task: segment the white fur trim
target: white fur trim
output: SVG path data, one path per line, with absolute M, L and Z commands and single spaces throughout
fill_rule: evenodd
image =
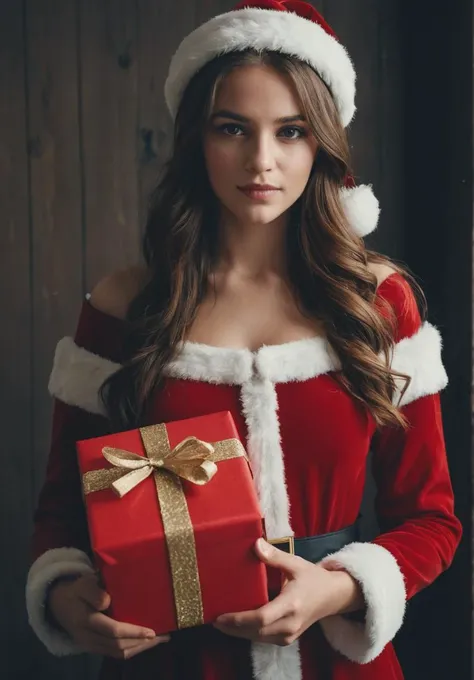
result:
M 289 520 L 289 503 L 285 480 L 283 456 L 280 440 L 279 422 L 277 412 L 278 407 L 275 386 L 268 380 L 254 376 L 251 380 L 243 384 L 241 390 L 241 398 L 242 408 L 248 431 L 248 438 L 247 447 L 261 508 L 264 516 L 267 534 L 270 539 L 293 535 Z
M 218 15 L 197 28 L 184 38 L 173 57 L 165 85 L 165 98 L 171 114 L 175 117 L 183 93 L 192 76 L 205 64 L 219 54 L 248 49 L 276 51 L 297 57 L 311 65 L 330 89 L 344 126 L 348 125 L 355 113 L 355 70 L 345 47 L 316 23 L 291 12 L 254 8 L 247 8 Z
M 47 551 L 34 562 L 29 571 L 26 588 L 26 602 L 29 622 L 37 636 L 50 652 L 57 656 L 62 656 L 84 652 L 70 637 L 58 629 L 54 628 L 46 621 L 44 605 L 46 591 L 50 583 L 59 576 L 76 574 L 83 575 L 94 573 L 94 569 L 88 556 L 82 551 L 75 548 L 60 548 Z
M 264 346 L 255 352 L 245 349 L 214 347 L 199 343 L 187 342 L 181 344 L 180 354 L 166 367 L 166 375 L 170 377 L 204 381 L 220 384 L 242 384 L 251 379 L 254 370 L 261 377 L 276 383 L 303 380 L 340 368 L 340 362 L 325 337 L 316 337 L 275 345 Z
M 105 409 L 99 398 L 99 389 L 107 378 L 119 369 L 120 365 L 113 362 L 76 345 L 72 337 L 64 337 L 58 343 L 54 358 L 52 371 L 50 376 L 48 388 L 51 395 L 70 405 L 77 406 L 91 413 L 105 415 Z
M 259 643 L 252 643 L 252 648 L 251 652 L 252 656 L 253 676 L 254 680 L 302 680 L 302 673 L 299 647 L 299 643 L 296 642 L 291 645 L 284 647 L 269 644 Z
M 316 337 L 272 346 L 263 346 L 255 355 L 255 366 L 258 373 L 263 377 L 277 383 L 306 380 L 328 372 L 340 369 L 340 362 L 334 351 L 325 337 Z
M 253 375 L 273 383 L 307 380 L 326 373 L 340 369 L 340 361 L 325 337 L 317 337 L 271 346 L 265 346 L 255 352 L 244 349 L 220 348 L 192 342 L 182 343 L 179 354 L 167 367 L 165 372 L 168 377 L 201 381 L 219 384 L 244 384 L 251 380 Z M 103 414 L 104 410 L 98 398 L 98 390 L 106 378 L 119 369 L 119 365 L 74 344 L 73 338 L 65 337 L 58 344 L 49 385 L 51 395 L 65 402 L 93 413 Z M 436 393 L 446 386 L 447 378 L 441 357 L 442 342 L 438 330 L 426 321 L 418 332 L 411 337 L 403 339 L 394 347 L 391 364 L 393 369 L 412 377 L 411 383 L 401 402 L 403 406 L 423 396 Z M 400 381 L 399 389 L 394 396 L 394 404 L 398 403 L 403 382 Z
M 377 226 L 380 213 L 379 203 L 372 190 L 372 187 L 368 185 L 362 185 L 352 188 L 345 188 L 341 189 L 341 197 L 345 213 L 349 224 L 353 230 L 358 236 L 363 237 L 374 231 Z
M 441 359 L 442 341 L 441 336 L 438 330 L 428 322 L 425 322 L 415 335 L 404 339 L 395 345 L 391 365 L 392 369 L 410 376 L 411 380 L 410 384 L 400 403 L 403 406 L 414 401 L 419 398 L 436 393 L 445 388 L 448 383 L 448 378 Z M 400 387 L 394 397 L 394 403 L 398 404 L 400 396 Z M 400 381 L 401 388 L 405 384 Z
M 338 615 L 323 619 L 320 624 L 327 639 L 333 648 L 353 662 L 364 664 L 376 658 L 394 637 L 402 624 L 405 610 L 406 594 L 403 575 L 393 555 L 382 546 L 372 543 L 352 543 L 332 555 L 328 556 L 323 562 L 334 562 L 353 576 L 361 585 L 366 605 L 365 623 L 359 623 Z
M 181 343 L 179 354 L 168 365 L 165 370 L 166 375 L 170 377 L 203 381 L 219 384 L 241 384 L 250 379 L 252 372 L 253 358 L 251 352 L 245 349 L 236 349 L 220 347 L 214 347 L 203 344 L 191 342 Z
M 284 464 L 280 438 L 277 397 L 275 387 L 269 380 L 255 374 L 241 386 L 241 401 L 248 432 L 247 449 L 251 463 L 260 504 L 265 521 L 267 536 L 273 538 L 294 535 L 290 523 L 289 500 L 286 486 Z M 298 642 L 285 648 L 273 645 L 257 644 L 252 645 L 252 658 L 254 677 L 260 680 L 297 680 L 301 678 L 301 667 Z

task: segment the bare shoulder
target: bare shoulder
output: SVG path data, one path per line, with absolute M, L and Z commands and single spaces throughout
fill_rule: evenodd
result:
M 149 274 L 145 266 L 141 265 L 136 265 L 125 269 L 118 270 L 106 276 L 97 283 L 93 289 L 90 296 L 90 302 L 92 306 L 102 312 L 120 319 L 125 319 L 129 306 L 133 299 L 137 296 L 149 279 Z
M 375 263 L 369 263 L 368 267 L 371 272 L 376 276 L 377 280 L 377 286 L 379 286 L 390 276 L 397 272 L 394 268 L 390 266 L 385 264 Z

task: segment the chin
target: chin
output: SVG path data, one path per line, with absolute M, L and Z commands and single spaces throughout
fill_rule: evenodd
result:
M 280 218 L 286 211 L 286 209 L 278 209 L 276 210 L 274 206 L 255 206 L 254 208 L 246 210 L 241 209 L 233 213 L 239 222 L 247 224 L 264 225 L 271 223 Z

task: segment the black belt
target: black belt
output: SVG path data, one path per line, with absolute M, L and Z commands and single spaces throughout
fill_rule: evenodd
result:
M 316 536 L 295 539 L 291 537 L 268 541 L 286 552 L 292 553 L 314 563 L 318 562 L 331 553 L 341 549 L 346 545 L 359 539 L 359 525 L 358 522 L 341 530 Z M 202 645 L 200 641 L 201 637 L 222 635 L 210 626 L 203 626 L 189 629 L 185 629 L 172 633 L 170 644 L 175 646 L 176 652 L 173 678 L 177 680 L 202 678 L 197 670 L 200 651 Z M 242 662 L 242 669 L 236 669 L 237 677 L 247 678 L 251 677 L 250 662 L 245 655 L 241 655 Z M 272 594 L 277 595 L 279 590 Z
M 270 543 L 285 552 L 299 556 L 308 561 L 315 563 L 320 561 L 328 555 L 341 549 L 348 544 L 359 540 L 359 521 L 341 530 L 325 534 L 301 538 L 286 537 L 281 539 L 269 540 Z

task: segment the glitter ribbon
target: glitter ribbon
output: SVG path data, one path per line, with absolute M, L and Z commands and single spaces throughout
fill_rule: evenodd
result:
M 239 457 L 246 457 L 245 451 L 239 439 L 227 439 L 212 444 L 189 436 L 171 450 L 166 425 L 161 424 L 139 428 L 145 451 L 147 457 L 112 447 L 104 447 L 101 454 L 114 467 L 86 472 L 82 479 L 85 494 L 110 488 L 121 498 L 152 474 L 154 479 L 163 522 L 165 537 L 168 549 L 176 610 L 178 630 L 204 624 L 204 617 L 194 534 L 191 520 L 181 479 L 200 485 L 208 483 L 218 471 L 216 463 Z

